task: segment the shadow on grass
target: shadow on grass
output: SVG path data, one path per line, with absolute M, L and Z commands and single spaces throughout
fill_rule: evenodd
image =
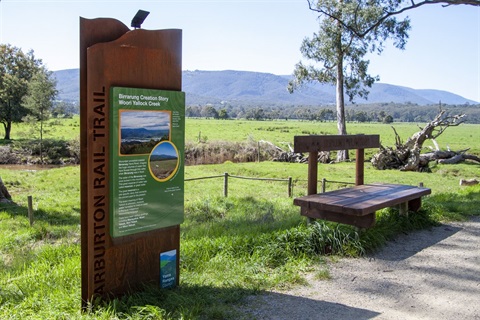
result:
M 71 213 L 52 212 L 48 212 L 42 209 L 33 211 L 33 221 L 39 221 L 44 222 L 51 225 L 56 225 L 75 226 L 80 223 L 80 216 L 69 214 Z M 22 216 L 28 218 L 28 207 L 18 205 L 14 203 L 9 204 L 0 204 L 0 210 L 8 213 L 13 217 L 18 217 Z M 80 213 L 80 209 L 76 208 L 73 208 L 73 211 Z
M 120 318 L 177 319 L 238 319 L 239 312 L 232 307 L 238 305 L 242 300 L 248 296 L 255 295 L 258 291 L 249 289 L 230 287 L 222 288 L 210 286 L 206 286 L 182 284 L 178 287 L 173 289 L 161 289 L 155 286 L 147 285 L 142 290 L 127 294 L 121 297 L 106 301 L 97 300 L 87 312 L 91 315 L 100 315 L 106 313 L 111 313 L 111 316 L 119 316 Z
M 213 227 L 225 231 L 231 236 L 241 235 L 263 231 L 283 230 L 297 225 L 303 221 L 298 212 L 298 208 L 292 205 L 284 207 L 272 201 L 265 199 L 259 199 L 250 196 L 246 197 L 233 197 L 227 198 L 221 197 L 199 200 L 185 206 L 185 222 L 182 226 L 183 231 L 187 233 L 191 230 L 194 230 L 203 225 L 209 229 Z
M 128 318 L 146 318 L 179 319 L 307 319 L 328 319 L 337 318 L 368 319 L 376 317 L 380 314 L 373 311 L 330 302 L 283 294 L 234 287 L 222 288 L 208 286 L 188 285 L 182 285 L 176 289 L 164 290 L 147 286 L 144 291 L 132 294 L 101 304 L 98 310 L 92 309 L 90 313 L 101 312 L 103 308 L 118 316 Z

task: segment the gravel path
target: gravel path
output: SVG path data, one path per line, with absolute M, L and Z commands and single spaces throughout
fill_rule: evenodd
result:
M 395 241 L 391 241 L 380 251 L 370 256 L 356 259 L 342 259 L 338 262 L 330 264 L 331 280 L 316 280 L 307 275 L 309 285 L 295 288 L 289 291 L 282 291 L 249 297 L 247 305 L 247 317 L 255 319 L 382 319 L 480 319 L 480 217 L 476 217 L 467 222 L 451 223 L 430 229 L 399 236 Z

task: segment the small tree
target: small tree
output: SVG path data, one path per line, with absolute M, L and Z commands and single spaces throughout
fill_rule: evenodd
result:
M 12 123 L 20 121 L 28 112 L 22 105 L 22 101 L 28 90 L 28 83 L 32 77 L 41 65 L 42 61 L 35 58 L 32 50 L 26 54 L 20 49 L 10 45 L 0 44 L 0 122 L 4 125 L 5 133 L 4 139 L 9 140 L 12 126 Z
M 229 118 L 229 116 L 226 109 L 225 108 L 221 108 L 223 109 L 220 109 L 218 113 L 218 117 L 219 119 L 223 119 L 224 120 Z
M 66 117 L 70 117 L 74 114 L 78 114 L 79 112 L 79 107 L 76 103 L 64 101 L 55 101 L 54 104 L 52 111 L 52 116 L 57 118 L 62 116 Z
M 393 122 L 393 117 L 391 115 L 387 115 L 383 120 L 382 122 L 386 124 L 389 124 Z
M 211 105 L 207 105 L 202 108 L 201 115 L 206 118 L 211 118 L 209 117 L 216 119 L 218 118 L 218 113 L 216 109 L 212 106 Z
M 28 118 L 31 123 L 39 122 L 40 148 L 40 155 L 41 161 L 43 164 L 43 144 L 44 122 L 50 118 L 51 112 L 55 98 L 57 94 L 56 85 L 56 80 L 52 77 L 52 73 L 48 71 L 44 68 L 40 68 L 33 76 L 28 85 L 28 89 L 27 94 L 24 99 L 24 106 L 29 110 L 31 117 Z

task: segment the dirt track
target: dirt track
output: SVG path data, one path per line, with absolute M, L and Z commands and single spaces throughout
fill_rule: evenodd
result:
M 330 265 L 331 280 L 318 281 L 307 275 L 309 285 L 296 288 L 290 291 L 274 292 L 249 298 L 246 310 L 247 317 L 257 319 L 420 319 L 480 319 L 480 217 L 476 217 L 467 222 L 451 223 L 430 229 L 399 236 L 395 241 L 391 241 L 379 252 L 367 257 L 356 259 L 344 259 Z

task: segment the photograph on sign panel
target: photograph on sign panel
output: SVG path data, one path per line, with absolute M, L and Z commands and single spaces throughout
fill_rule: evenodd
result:
M 159 143 L 154 149 L 151 154 L 149 160 L 149 165 L 150 171 L 153 177 L 158 181 L 166 181 L 173 177 L 178 169 L 179 161 L 178 151 L 175 145 L 168 141 L 164 141 Z
M 120 155 L 129 155 L 150 154 L 157 144 L 162 141 L 166 141 L 170 140 L 170 134 L 171 114 L 169 111 L 143 110 L 120 110 Z

